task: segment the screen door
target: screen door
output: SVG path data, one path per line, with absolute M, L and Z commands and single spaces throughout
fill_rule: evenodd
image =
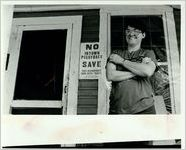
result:
M 3 100 L 4 107 L 3 108 L 4 113 L 9 114 L 38 115 L 42 114 L 51 115 L 62 115 L 77 114 L 78 84 L 78 74 L 80 46 L 81 38 L 82 20 L 82 16 L 54 16 L 52 17 L 39 17 L 17 18 L 13 19 L 12 27 L 5 71 L 6 75 L 5 82 L 5 92 Z
M 36 100 L 45 101 L 62 101 L 63 78 L 64 66 L 65 52 L 66 42 L 67 30 L 38 30 L 36 31 L 23 31 L 21 43 L 20 53 L 16 81 L 14 95 L 13 100 L 33 100 L 38 101 Z M 57 113 L 61 113 L 62 109 L 60 108 L 47 108 L 33 109 L 33 113 L 45 113 L 50 112 Z M 23 112 L 23 108 L 21 109 L 13 109 L 13 113 L 23 113 L 28 112 L 32 113 L 31 109 L 26 108 Z
M 45 29 L 43 30 L 23 30 L 20 45 L 20 49 L 17 70 L 14 92 L 13 97 L 13 101 L 12 114 L 62 114 L 63 110 L 62 104 L 64 83 L 63 81 L 64 77 L 65 57 L 66 51 L 67 33 L 67 29 Z

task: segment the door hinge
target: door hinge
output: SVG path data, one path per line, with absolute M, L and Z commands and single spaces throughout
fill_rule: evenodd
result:
M 5 68 L 5 70 L 8 70 L 9 61 L 10 57 L 10 54 L 8 52 L 7 56 Z
M 68 90 L 68 86 L 66 84 L 64 88 L 64 93 L 67 94 Z

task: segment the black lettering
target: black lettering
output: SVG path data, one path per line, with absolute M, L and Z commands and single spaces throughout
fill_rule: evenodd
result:
M 95 67 L 96 63 L 97 62 L 92 62 L 93 67 Z
M 91 45 L 87 44 L 86 45 L 86 50 L 92 50 L 92 43 Z
M 84 65 L 81 67 L 86 67 L 86 62 L 81 63 Z
M 91 62 L 88 62 L 88 67 L 91 67 Z
M 94 44 L 93 47 L 93 49 L 98 49 L 99 47 L 99 45 L 98 44 Z
M 101 67 L 101 61 L 97 61 L 97 67 Z

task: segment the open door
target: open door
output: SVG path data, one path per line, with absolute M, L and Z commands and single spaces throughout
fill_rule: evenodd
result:
M 179 102 L 180 104 L 179 85 L 179 75 L 180 71 L 179 66 L 179 58 L 177 41 L 176 37 L 175 24 L 172 10 L 167 7 L 161 9 L 157 9 L 152 11 L 152 7 L 142 7 L 141 11 L 139 11 L 139 7 L 133 7 L 133 12 L 129 8 L 121 11 L 113 11 L 107 14 L 108 16 L 108 48 L 109 53 L 116 49 L 120 49 L 127 50 L 127 45 L 125 39 L 125 30 L 128 19 L 136 18 L 140 18 L 142 22 L 146 25 L 146 38 L 142 42 L 142 48 L 151 50 L 155 53 L 157 60 L 157 64 L 162 70 L 164 74 L 159 74 L 152 80 L 152 84 L 154 91 L 155 95 L 154 100 L 155 98 L 155 104 L 156 110 L 158 114 L 171 114 L 180 113 L 180 107 Z
M 73 107 L 69 110 L 76 110 L 75 106 L 69 106 L 70 100 L 77 101 L 76 91 L 67 90 L 73 86 L 78 88 L 78 84 L 75 85 L 74 80 L 78 81 L 78 72 L 77 74 L 77 78 L 70 80 L 70 73 L 74 67 L 78 68 L 77 63 L 71 65 L 71 60 L 74 56 L 72 51 L 75 50 L 79 53 L 80 41 L 80 33 L 76 39 L 72 38 L 72 34 L 77 31 L 77 27 L 73 29 L 73 22 L 69 23 L 67 17 L 60 17 L 52 18 L 58 20 L 58 23 L 52 24 L 50 23 L 51 16 L 48 21 L 47 18 L 41 18 L 41 20 L 33 19 L 35 21 L 24 19 L 15 19 L 13 27 L 12 37 L 10 42 L 9 57 L 9 63 L 7 68 L 7 73 L 8 77 L 7 80 L 7 84 L 9 91 L 8 95 L 11 102 L 11 109 L 10 114 L 41 114 L 52 115 L 63 114 L 67 114 L 68 108 L 66 107 Z M 77 49 L 71 49 L 76 45 Z M 75 97 L 72 98 L 68 95 L 72 95 Z M 47 22 L 42 23 L 42 19 Z M 28 22 L 25 26 L 24 22 Z M 33 25 L 34 21 L 37 23 Z

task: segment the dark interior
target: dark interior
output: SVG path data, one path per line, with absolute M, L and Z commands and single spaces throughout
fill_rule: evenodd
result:
M 36 31 L 24 31 L 22 37 L 20 52 L 17 75 L 16 80 L 15 90 L 13 99 L 15 100 L 19 99 L 20 100 L 24 99 L 29 100 L 62 100 L 63 77 L 64 65 L 65 54 L 66 42 L 67 30 L 38 30 Z

